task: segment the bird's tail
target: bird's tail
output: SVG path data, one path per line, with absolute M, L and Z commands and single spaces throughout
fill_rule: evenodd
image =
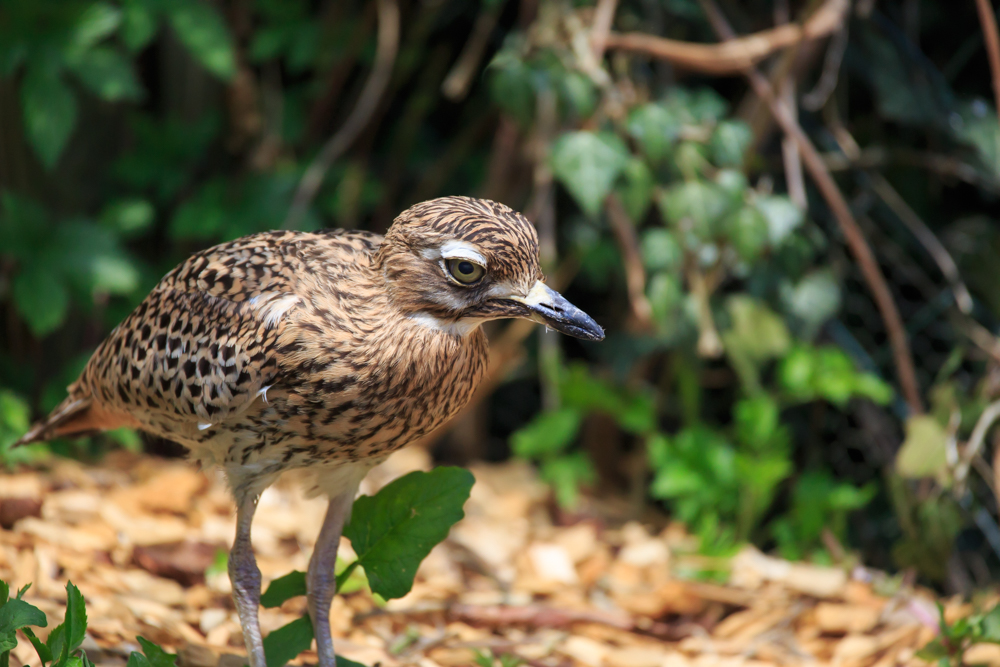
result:
M 15 447 L 31 443 L 45 441 L 62 436 L 78 436 L 104 429 L 99 425 L 94 423 L 93 401 L 91 396 L 79 390 L 79 384 L 75 383 L 69 387 L 69 396 L 64 400 L 44 419 L 36 423 L 18 440 L 12 445 Z

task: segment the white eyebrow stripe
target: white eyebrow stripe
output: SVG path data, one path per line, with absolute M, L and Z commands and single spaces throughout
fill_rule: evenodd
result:
M 440 257 L 444 259 L 451 259 L 455 258 L 466 259 L 474 262 L 485 268 L 487 264 L 486 260 L 475 247 L 465 241 L 451 240 L 440 246 Z

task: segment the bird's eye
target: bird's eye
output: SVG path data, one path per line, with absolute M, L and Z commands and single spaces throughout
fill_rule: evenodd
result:
M 452 277 L 460 283 L 468 285 L 478 281 L 485 275 L 485 268 L 469 260 L 460 258 L 447 259 L 447 266 Z

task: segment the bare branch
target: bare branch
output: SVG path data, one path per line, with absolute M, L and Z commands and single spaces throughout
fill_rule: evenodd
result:
M 828 0 L 802 25 L 788 24 L 742 37 L 731 39 L 719 44 L 701 44 L 667 39 L 643 33 L 609 33 L 606 42 L 607 48 L 635 51 L 671 61 L 675 64 L 697 72 L 716 75 L 729 75 L 742 73 L 748 68 L 775 53 L 804 41 L 820 38 L 841 29 L 844 24 L 849 7 L 849 0 Z
M 1000 122 L 1000 35 L 998 31 L 997 20 L 988 0 L 976 0 L 977 8 L 987 50 L 992 77 L 996 110 Z

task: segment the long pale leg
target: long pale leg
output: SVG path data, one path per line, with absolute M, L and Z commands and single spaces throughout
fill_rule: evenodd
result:
M 355 484 L 350 491 L 331 498 L 314 551 L 311 558 L 307 575 L 308 607 L 314 630 L 317 646 L 320 667 L 335 667 L 336 659 L 330 629 L 330 620 L 329 615 L 331 602 L 336 590 L 335 566 L 338 548 L 344 524 L 350 514 L 356 490 Z
M 255 559 L 251 543 L 251 526 L 258 499 L 257 494 L 248 494 L 237 499 L 237 526 L 234 544 L 229 556 L 228 568 L 233 590 L 233 595 L 241 625 L 245 644 L 249 657 L 250 667 L 266 667 L 265 657 L 258 615 L 259 602 L 261 593 L 261 575 Z

